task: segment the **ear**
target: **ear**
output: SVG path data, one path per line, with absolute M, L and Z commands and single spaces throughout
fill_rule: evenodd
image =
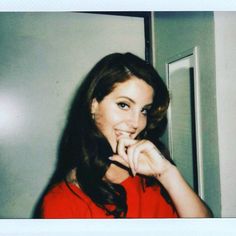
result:
M 95 114 L 96 111 L 98 106 L 98 102 L 97 102 L 96 98 L 93 98 L 91 106 L 91 114 Z

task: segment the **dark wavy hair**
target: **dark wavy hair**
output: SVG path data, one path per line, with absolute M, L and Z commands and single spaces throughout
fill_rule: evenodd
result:
M 169 95 L 166 86 L 152 65 L 136 56 L 130 53 L 120 54 L 122 53 L 113 53 L 101 59 L 92 69 L 88 74 L 79 88 L 76 93 L 70 109 L 66 124 L 59 147 L 57 168 L 53 178 L 54 183 L 64 179 L 71 170 L 76 168 L 76 177 L 80 187 L 92 200 L 96 205 L 105 210 L 108 215 L 112 215 L 116 218 L 121 217 L 125 217 L 127 212 L 126 193 L 124 189 L 121 185 L 108 182 L 102 179 L 111 163 L 108 157 L 113 155 L 112 148 L 106 139 L 96 126 L 91 114 L 91 105 L 94 98 L 99 102 L 112 91 L 117 83 L 121 83 L 128 80 L 133 76 L 143 80 L 153 88 L 154 92 L 153 104 L 147 118 L 148 120 L 146 128 L 141 132 L 137 138 L 142 139 L 157 139 L 156 145 L 163 131 L 166 124 L 165 117 L 169 102 Z

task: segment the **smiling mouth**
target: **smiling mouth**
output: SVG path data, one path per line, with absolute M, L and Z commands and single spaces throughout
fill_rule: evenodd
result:
M 134 133 L 135 132 L 120 130 L 116 130 L 115 133 L 116 137 L 119 138 L 122 136 L 125 137 L 131 138 L 131 137 Z

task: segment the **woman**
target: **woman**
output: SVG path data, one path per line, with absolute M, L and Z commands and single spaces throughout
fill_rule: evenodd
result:
M 161 134 L 169 101 L 167 88 L 153 67 L 149 64 L 131 53 L 122 54 L 115 53 L 105 57 L 94 66 L 77 92 L 72 105 L 60 145 L 58 166 L 49 188 L 43 199 L 41 214 L 42 218 L 108 218 L 131 217 L 137 218 L 154 217 L 210 217 L 211 213 L 202 201 L 192 190 L 185 181 L 176 167 L 172 164 L 158 139 Z

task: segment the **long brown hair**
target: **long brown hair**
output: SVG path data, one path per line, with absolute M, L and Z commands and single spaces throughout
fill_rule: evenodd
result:
M 148 120 L 146 128 L 139 136 L 139 138 L 147 138 L 155 133 L 155 137 L 160 138 L 165 122 L 163 122 L 169 102 L 169 97 L 167 89 L 164 83 L 152 65 L 136 56 L 130 53 L 120 54 L 122 53 L 113 53 L 100 60 L 92 69 L 88 74 L 79 88 L 76 93 L 70 109 L 66 125 L 60 143 L 58 155 L 58 165 L 53 180 L 57 182 L 63 179 L 71 170 L 76 168 L 76 177 L 81 189 L 92 199 L 92 201 L 107 212 L 115 217 L 125 217 L 127 212 L 126 195 L 124 188 L 120 185 L 106 182 L 103 178 L 110 164 L 108 157 L 113 154 L 111 147 L 106 139 L 96 126 L 94 121 L 91 116 L 91 105 L 94 98 L 99 102 L 114 89 L 116 83 L 121 83 L 127 80 L 133 75 L 143 80 L 153 88 L 154 92 L 153 104 L 148 116 Z M 112 210 L 106 206 L 109 205 L 115 206 Z

